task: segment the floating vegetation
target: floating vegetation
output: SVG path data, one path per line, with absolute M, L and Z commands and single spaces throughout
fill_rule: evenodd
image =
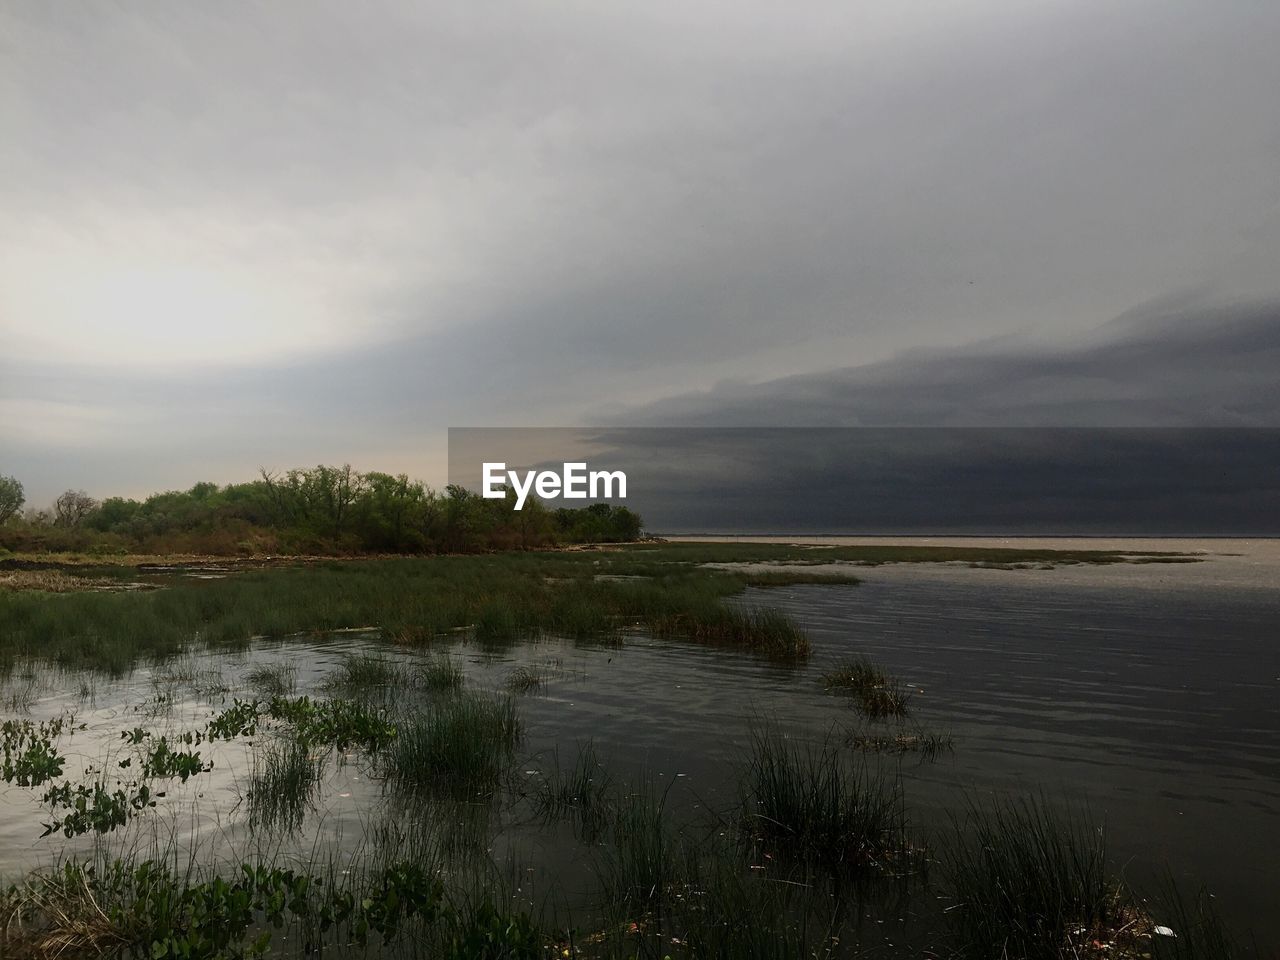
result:
M 103 781 L 86 785 L 64 782 L 47 790 L 41 800 L 53 810 L 54 818 L 45 824 L 41 837 L 61 832 L 69 838 L 90 832 L 105 833 L 125 825 L 131 815 L 156 806 L 156 798 L 163 797 L 164 793 L 153 793 L 147 784 L 134 784 L 130 791 L 118 788 L 111 792 Z
M 0 779 L 24 787 L 38 786 L 61 775 L 66 759 L 56 751 L 55 742 L 66 731 L 75 727 L 74 715 L 65 714 L 53 720 L 36 723 L 25 720 L 6 720 L 0 728 Z M 83 723 L 78 729 L 84 729 Z
M 297 741 L 308 746 L 329 746 L 342 750 L 355 745 L 375 754 L 397 738 L 397 726 L 388 718 L 386 710 L 376 709 L 357 701 L 342 699 L 314 700 L 304 696 L 296 698 L 273 698 L 266 706 L 266 713 L 271 719 L 289 724 Z
M 244 863 L 236 874 L 201 880 L 181 876 L 162 864 L 149 860 L 136 864 L 117 860 L 101 868 L 71 861 L 49 876 L 33 878 L 5 895 L 10 922 L 0 936 L 4 957 L 94 956 L 109 953 L 165 960 L 237 960 L 265 955 L 271 947 L 274 927 L 303 927 L 311 944 L 332 931 L 338 941 L 365 946 L 373 934 L 385 942 L 394 939 L 402 925 L 414 919 L 443 921 L 443 890 L 440 879 L 418 864 L 396 863 L 347 885 L 280 867 Z

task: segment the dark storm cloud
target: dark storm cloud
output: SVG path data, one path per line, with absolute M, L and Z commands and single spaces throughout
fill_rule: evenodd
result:
M 673 397 L 630 413 L 625 422 L 692 425 L 1131 426 L 1280 426 L 1280 301 L 1222 304 L 1164 301 L 1131 311 L 1072 344 L 1047 346 L 1005 341 L 946 351 L 916 351 L 879 363 L 746 385 L 725 384 L 706 392 Z

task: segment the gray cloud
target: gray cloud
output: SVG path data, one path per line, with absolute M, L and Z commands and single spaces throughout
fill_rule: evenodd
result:
M 446 424 L 685 418 L 981 422 L 1257 422 L 1275 409 L 1255 371 L 1234 389 L 1225 366 L 1253 362 L 1228 330 L 1179 347 L 1176 334 L 1085 333 L 1097 320 L 1184 288 L 1208 290 L 1208 303 L 1275 296 L 1274 251 L 1280 247 L 1280 116 L 1269 106 L 1280 72 L 1272 47 L 1280 10 L 1264 3 L 820 4 L 804 8 L 710 4 L 512 4 L 490 9 L 409 3 L 7 4 L 1 15 L 0 233 L 0 470 L 21 474 L 42 498 L 71 483 L 103 494 L 240 476 L 255 466 L 350 458 L 439 478 Z M 1056 348 L 967 346 L 1051 336 Z M 760 385 L 686 396 L 725 379 Z M 1178 398 L 1177 380 L 1190 374 L 1203 392 Z M 1225 365 L 1212 378 L 1193 358 Z

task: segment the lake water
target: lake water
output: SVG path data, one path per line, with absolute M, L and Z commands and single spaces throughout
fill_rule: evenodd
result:
M 1037 792 L 1077 801 L 1106 824 L 1113 854 L 1127 877 L 1141 882 L 1167 866 L 1186 887 L 1211 890 L 1223 915 L 1269 948 L 1280 946 L 1280 601 L 1264 580 L 1200 585 L 1216 576 L 1208 562 L 1180 568 L 1141 567 L 1024 571 L 980 570 L 935 565 L 870 568 L 859 586 L 808 586 L 752 592 L 740 602 L 781 606 L 809 629 L 816 655 L 803 667 L 785 667 L 725 651 L 634 636 L 619 648 L 542 641 L 493 650 L 454 644 L 472 686 L 499 688 L 518 664 L 535 664 L 550 677 L 543 691 L 518 698 L 527 730 L 515 776 L 537 777 L 553 747 L 570 763 L 578 744 L 591 737 L 606 765 L 620 778 L 643 770 L 676 782 L 682 803 L 720 809 L 734 800 L 730 771 L 744 749 L 751 723 L 765 717 L 818 735 L 867 727 L 842 699 L 825 694 L 818 677 L 832 662 L 866 653 L 912 686 L 913 722 L 954 736 L 954 750 L 931 761 L 879 758 L 900 765 L 910 820 L 920 836 L 938 835 L 968 800 L 994 792 Z M 245 690 L 244 673 L 257 663 L 287 660 L 297 667 L 299 693 L 315 693 L 346 652 L 383 646 L 371 635 L 345 634 L 326 639 L 259 644 L 240 656 L 194 655 L 174 667 L 142 668 L 120 682 L 56 676 L 33 682 L 32 720 L 72 711 L 89 728 L 71 738 L 69 776 L 87 764 L 125 755 L 119 732 L 137 726 L 176 732 L 208 717 Z M 199 845 L 202 862 L 264 850 L 306 861 L 326 845 L 356 848 L 374 820 L 384 790 L 358 761 L 330 766 L 318 804 L 302 836 L 266 838 L 248 828 L 244 798 L 254 762 L 246 743 L 212 746 L 215 769 L 173 789 L 158 807 L 106 841 L 120 849 L 167 840 Z M 573 840 L 512 815 L 495 826 L 494 859 L 529 873 L 529 891 L 561 884 L 570 900 L 587 882 Z M 27 789 L 0 785 L 0 875 L 7 879 L 71 851 L 88 852 L 102 839 L 37 838 L 46 815 Z M 902 943 L 911 924 L 910 912 L 893 908 L 869 937 Z

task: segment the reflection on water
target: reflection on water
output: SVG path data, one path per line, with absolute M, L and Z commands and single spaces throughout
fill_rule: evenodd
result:
M 904 756 L 901 767 L 912 823 L 923 834 L 937 833 L 968 798 L 995 789 L 1079 797 L 1108 827 L 1115 856 L 1132 880 L 1168 864 L 1182 880 L 1211 889 L 1229 921 L 1254 929 L 1263 945 L 1280 942 L 1280 659 L 1276 646 L 1277 601 L 1266 592 L 1138 593 L 1100 587 L 968 578 L 959 570 L 945 577 L 871 581 L 858 587 L 803 586 L 745 597 L 785 608 L 809 629 L 817 655 L 808 666 L 788 668 L 725 651 L 635 637 L 619 648 L 547 642 L 494 649 L 455 644 L 470 685 L 500 689 L 517 665 L 533 666 L 548 678 L 540 692 L 519 698 L 526 733 L 514 775 L 535 778 L 554 747 L 571 763 L 578 744 L 590 737 L 610 770 L 621 779 L 644 770 L 677 786 L 681 803 L 719 809 L 733 802 L 732 764 L 742 753 L 752 718 L 766 716 L 816 732 L 846 732 L 859 722 L 842 700 L 825 695 L 817 677 L 833 660 L 865 652 L 912 685 L 916 720 L 955 737 L 955 751 L 930 764 Z M 68 776 L 129 754 L 120 731 L 142 726 L 160 733 L 196 728 L 249 689 L 245 674 L 258 664 L 286 661 L 296 668 L 297 694 L 315 694 L 346 653 L 379 644 L 372 635 L 348 634 L 325 639 L 257 645 L 245 655 L 199 655 L 82 689 L 81 677 L 55 678 L 29 708 L 34 720 L 73 710 L 87 728 L 70 739 Z M 356 754 L 329 765 L 315 807 L 300 835 L 251 832 L 245 798 L 255 762 L 247 741 L 202 746 L 215 769 L 171 790 L 155 809 L 106 841 L 117 850 L 170 840 L 199 846 L 202 862 L 269 852 L 305 861 L 330 855 L 329 844 L 354 851 L 378 825 L 386 791 Z M 500 823 L 492 855 L 530 898 L 579 899 L 590 882 L 582 850 L 564 828 L 548 828 L 514 816 Z M 0 872 L 9 878 L 66 852 L 90 852 L 102 839 L 38 838 L 47 815 L 27 790 L 0 785 Z M 879 931 L 894 938 L 896 914 Z M 415 654 L 389 649 L 389 656 L 411 660 Z

